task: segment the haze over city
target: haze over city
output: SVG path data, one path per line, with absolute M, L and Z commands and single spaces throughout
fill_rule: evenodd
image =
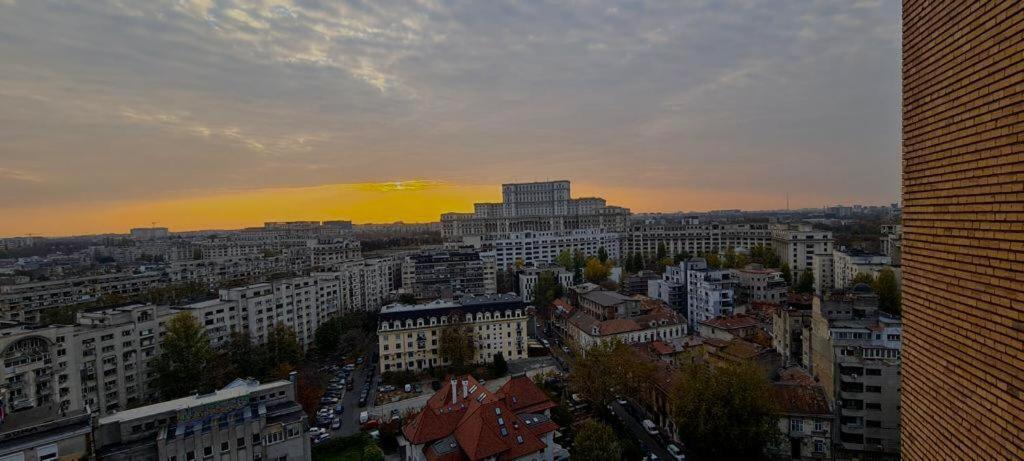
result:
M 577 196 L 599 196 L 635 212 L 688 210 L 785 208 L 787 192 L 793 208 L 843 203 L 886 204 L 897 201 L 899 190 L 899 2 L 709 1 L 614 4 L 599 2 L 553 3 L 469 2 L 393 5 L 307 1 L 52 2 L 0 0 L 0 216 L 0 235 L 60 235 L 113 232 L 154 222 L 178 230 L 245 227 L 269 220 L 350 219 L 356 222 L 435 221 L 443 211 L 470 211 L 474 202 L 499 200 L 498 183 L 571 178 Z

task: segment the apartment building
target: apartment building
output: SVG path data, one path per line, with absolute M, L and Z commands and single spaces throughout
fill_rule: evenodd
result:
M 633 224 L 623 245 L 622 254 L 640 253 L 646 257 L 654 257 L 662 247 L 668 255 L 685 254 L 695 255 L 706 252 L 719 252 L 729 248 L 742 248 L 749 249 L 756 246 L 770 246 L 772 242 L 772 233 L 767 223 L 744 224 L 702 223 L 698 220 L 683 220 L 677 223 L 652 222 Z
M 130 231 L 130 237 L 134 240 L 147 240 L 166 239 L 171 235 L 167 227 L 150 227 L 148 228 L 132 228 Z
M 887 255 L 871 254 L 851 249 L 842 248 L 833 251 L 833 289 L 844 290 L 852 287 L 854 278 L 859 274 L 867 274 L 875 278 L 880 270 L 891 266 L 891 259 Z
M 402 291 L 423 299 L 446 298 L 456 296 L 493 294 L 497 292 L 496 279 L 496 262 L 493 253 L 483 253 L 470 249 L 441 249 L 423 251 L 405 257 L 402 263 Z
M 835 277 L 834 273 L 835 267 L 835 257 L 833 252 L 829 254 L 816 254 L 812 256 L 812 261 L 811 270 L 814 277 L 814 293 L 818 295 L 825 295 L 835 289 Z M 801 274 L 797 272 L 793 272 L 794 283 Z
M 532 303 L 534 298 L 535 290 L 538 281 L 541 275 L 546 272 L 552 273 L 562 288 L 563 292 L 567 292 L 574 282 L 574 274 L 561 266 L 551 265 L 552 266 L 533 267 L 529 267 L 522 270 L 517 273 L 518 281 L 518 291 L 523 302 L 528 303 Z
M 419 371 L 448 364 L 439 354 L 439 343 L 442 330 L 456 325 L 469 331 L 476 344 L 476 363 L 490 363 L 498 352 L 508 361 L 527 357 L 527 307 L 518 296 L 510 294 L 483 296 L 467 296 L 454 301 L 440 300 L 425 304 L 410 305 L 402 304 L 391 304 L 382 308 L 379 315 L 378 342 L 381 372 L 406 370 Z
M 629 229 L 629 209 L 607 205 L 603 198 L 571 198 L 570 181 L 559 181 L 502 184 L 503 201 L 499 203 L 475 203 L 473 213 L 446 213 L 441 216 L 442 234 L 448 240 L 456 241 L 474 237 L 483 241 L 486 251 L 488 241 L 504 238 L 514 233 L 531 232 L 557 232 L 584 229 L 601 229 L 613 233 L 624 233 Z
M 312 273 L 309 275 L 322 280 L 337 280 L 340 299 L 338 304 L 340 313 L 357 312 L 375 312 L 388 302 L 393 299 L 402 282 L 402 264 L 400 259 L 392 258 L 377 258 L 348 261 L 334 265 L 330 271 Z
M 71 460 L 88 459 L 92 453 L 91 444 L 92 429 L 90 415 L 81 410 L 76 411 L 62 412 L 50 407 L 40 407 L 14 414 L 6 414 L 0 425 L 0 459 L 16 461 Z
M 833 240 L 831 232 L 816 230 L 809 224 L 778 224 L 771 227 L 771 238 L 772 246 L 782 262 L 788 263 L 792 273 L 799 274 L 806 269 L 811 269 L 814 255 L 833 254 Z
M 778 428 L 781 436 L 777 446 L 772 447 L 773 454 L 779 459 L 808 461 L 832 458 L 834 418 L 834 410 L 822 386 L 815 382 L 804 370 L 791 368 L 781 370 L 780 379 L 772 384 L 773 399 L 779 410 Z
M 128 297 L 136 295 L 161 284 L 161 274 L 153 272 L 141 273 L 120 272 L 118 273 L 69 278 L 59 280 L 25 283 L 10 285 L 0 285 L 0 319 L 21 322 L 39 322 L 43 310 L 62 307 L 93 301 L 103 296 L 119 296 Z
M 776 304 L 784 302 L 788 295 L 789 287 L 784 279 L 781 271 L 774 269 L 768 269 L 755 265 L 750 265 L 742 269 L 736 269 L 732 270 L 735 281 L 735 289 L 736 301 L 741 304 L 760 302 L 772 303 Z
M 519 264 L 532 265 L 552 264 L 563 251 L 580 252 L 588 256 L 597 256 L 602 247 L 610 259 L 617 260 L 622 256 L 620 250 L 622 234 L 606 231 L 602 229 L 576 229 L 564 231 L 528 231 L 512 233 L 483 240 L 472 238 L 464 238 L 463 242 L 473 244 L 487 250 L 493 251 L 499 269 L 505 268 Z
M 731 271 L 706 268 L 700 269 L 699 261 L 693 261 L 695 268 L 687 272 L 687 320 L 691 329 L 695 329 L 700 322 L 709 320 L 716 317 L 732 315 L 735 311 L 734 287 L 735 282 Z
M 902 226 L 898 224 L 893 225 L 881 225 L 880 250 L 881 254 L 889 257 L 893 266 L 900 266 L 900 259 L 902 252 Z
M 602 289 L 594 285 L 595 288 L 579 294 L 575 300 L 581 311 L 598 320 L 607 320 L 634 316 L 640 314 L 641 304 L 638 298 L 623 295 L 619 293 Z
M 210 259 L 182 260 L 170 262 L 165 268 L 167 279 L 171 282 L 197 282 L 211 284 L 226 280 L 239 279 L 256 279 L 275 272 L 290 270 L 294 267 L 294 262 L 289 258 L 283 256 L 267 257 L 260 255 L 250 255 Z
M 683 318 L 666 305 L 633 315 L 606 319 L 599 319 L 582 310 L 576 310 L 566 321 L 566 335 L 582 350 L 586 350 L 596 345 L 615 339 L 627 344 L 649 343 L 654 341 L 671 342 L 681 339 L 687 334 L 687 327 Z
M 307 432 L 309 426 L 303 409 L 296 401 L 294 374 L 291 381 L 279 381 L 262 384 L 254 380 L 239 379 L 210 394 L 190 396 L 127 410 L 99 418 L 94 431 L 95 452 L 99 459 L 118 461 L 152 460 L 185 461 L 203 459 L 214 459 L 226 461 L 270 460 L 279 461 L 302 461 L 311 459 L 311 444 Z
M 803 335 L 808 338 L 805 362 L 810 364 L 810 372 L 822 386 L 836 408 L 838 422 L 835 452 L 847 456 L 871 456 L 876 459 L 898 459 L 900 451 L 900 418 L 902 322 L 899 318 L 877 310 L 877 298 L 866 285 L 859 284 L 850 291 L 832 293 L 824 299 L 816 297 L 813 304 L 811 325 Z

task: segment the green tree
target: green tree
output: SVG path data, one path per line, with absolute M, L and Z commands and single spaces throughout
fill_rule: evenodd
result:
M 750 262 L 760 264 L 767 268 L 776 268 L 780 266 L 781 262 L 778 256 L 772 248 L 764 245 L 756 245 L 750 249 Z
M 398 302 L 402 304 L 406 304 L 410 305 L 417 304 L 417 298 L 414 294 L 410 293 L 401 293 L 398 298 Z
M 462 315 L 457 312 L 449 316 L 449 323 L 442 329 L 439 340 L 439 354 L 442 360 L 450 363 L 456 372 L 461 372 L 475 360 L 476 352 L 475 338 L 471 327 L 464 325 Z
M 608 426 L 589 418 L 578 430 L 571 449 L 571 461 L 619 461 L 621 457 L 621 447 L 613 430 Z
M 556 299 L 562 296 L 562 287 L 556 274 L 551 271 L 543 271 L 538 275 L 538 279 L 534 287 L 532 297 L 532 303 L 542 314 L 546 314 L 552 302 Z
M 211 390 L 212 384 L 209 380 L 210 370 L 214 357 L 208 338 L 202 326 L 190 313 L 182 312 L 167 321 L 166 334 L 161 343 L 161 354 L 156 360 L 155 367 L 157 374 L 157 387 L 163 399 L 172 399 L 188 395 L 194 391 L 205 392 Z
M 608 278 L 611 269 L 597 258 L 589 258 L 584 269 L 584 279 L 589 282 L 594 283 L 598 283 Z
M 655 261 L 659 261 L 665 258 L 668 254 L 666 246 L 663 242 L 659 242 L 657 247 L 657 251 L 655 257 Z
M 633 259 L 634 273 L 641 271 L 644 267 L 644 258 L 642 253 L 637 252 L 633 254 Z
M 875 285 L 875 280 L 874 276 L 870 273 L 866 272 L 858 272 L 854 277 L 851 284 L 856 285 L 862 283 L 872 287 Z
M 692 256 L 689 252 L 684 250 L 684 251 L 673 256 L 673 264 L 677 264 L 684 261 L 689 260 Z
M 283 366 L 294 366 L 299 364 L 303 355 L 302 348 L 297 339 L 297 335 L 291 328 L 284 324 L 278 323 L 273 326 L 267 333 L 267 339 L 265 343 L 259 346 L 257 352 L 264 362 L 264 369 L 273 371 Z
M 757 366 L 750 361 L 713 368 L 701 364 L 685 366 L 680 372 L 680 379 L 672 394 L 674 405 L 673 418 L 677 425 L 680 439 L 701 459 L 767 459 L 766 449 L 777 441 L 778 434 L 777 419 L 777 409 L 774 402 L 771 385 Z
M 783 278 L 787 284 L 787 285 L 793 286 L 792 273 L 790 267 L 788 263 L 782 262 L 780 269 Z
M 901 296 L 899 284 L 893 270 L 889 268 L 883 268 L 879 272 L 874 284 L 874 290 L 878 297 L 879 305 L 879 309 L 895 315 L 901 315 Z
M 370 443 L 363 448 L 362 454 L 361 461 L 384 461 L 384 454 L 382 450 L 374 443 Z
M 597 259 L 603 264 L 607 263 L 608 259 L 608 254 L 605 248 L 603 246 L 598 249 Z
M 575 353 L 572 362 L 572 372 L 569 378 L 570 387 L 588 400 L 603 408 L 619 395 L 642 395 L 648 384 L 652 382 L 655 370 L 653 364 L 639 359 L 631 347 L 616 339 L 592 346 L 584 353 Z
M 573 254 L 573 265 L 574 283 L 578 283 L 582 282 L 583 278 L 583 268 L 585 267 L 587 259 L 586 254 L 579 250 L 576 250 Z
M 813 293 L 814 289 L 815 279 L 812 271 L 807 267 L 800 275 L 799 279 L 795 288 L 796 293 Z
M 567 249 L 561 251 L 556 258 L 556 263 L 568 270 L 574 270 L 573 258 L 573 254 Z
M 263 367 L 263 362 L 256 354 L 256 348 L 253 344 L 249 335 L 241 332 L 233 332 L 230 336 L 228 342 L 222 347 L 221 352 L 235 375 L 241 377 L 251 377 L 262 379 L 265 377 L 266 371 Z
M 504 376 L 509 372 L 508 364 L 504 357 L 502 353 L 498 352 L 493 356 L 493 360 L 491 366 L 491 370 L 492 376 L 496 378 Z

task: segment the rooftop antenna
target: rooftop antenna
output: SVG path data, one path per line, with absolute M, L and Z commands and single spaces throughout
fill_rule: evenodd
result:
M 789 211 L 790 209 L 790 196 L 788 190 L 786 193 L 786 210 Z

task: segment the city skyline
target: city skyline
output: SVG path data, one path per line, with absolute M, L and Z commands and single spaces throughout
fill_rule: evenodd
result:
M 188 229 L 241 226 L 266 220 L 343 218 L 358 221 L 418 221 L 496 198 L 493 184 L 568 177 L 583 195 L 597 195 L 638 212 L 784 208 L 788 191 L 793 209 L 832 203 L 892 203 L 899 195 L 899 6 L 893 2 L 861 1 L 838 4 L 720 2 L 550 5 L 477 4 L 388 6 L 356 3 L 330 5 L 307 1 L 124 3 L 100 1 L 80 5 L 0 0 L 0 60 L 0 215 L 17 217 L 0 223 L 0 235 L 60 235 L 119 230 L 152 222 Z M 373 191 L 375 184 L 417 180 L 426 186 L 414 191 Z

